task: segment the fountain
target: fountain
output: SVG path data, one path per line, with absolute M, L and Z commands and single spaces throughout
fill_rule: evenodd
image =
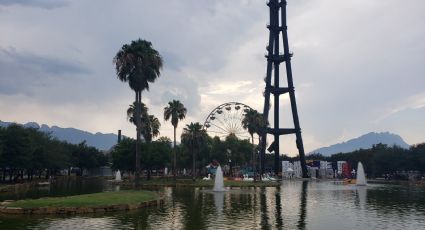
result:
M 363 166 L 361 162 L 358 162 L 357 172 L 356 181 L 356 185 L 366 185 L 366 180 L 364 171 Z
M 115 175 L 115 181 L 118 182 L 122 181 L 121 177 L 121 173 L 120 170 L 117 170 L 116 174 Z
M 224 186 L 223 177 L 223 173 L 220 165 L 217 169 L 216 172 L 214 186 L 213 191 L 216 192 L 221 192 L 225 191 Z

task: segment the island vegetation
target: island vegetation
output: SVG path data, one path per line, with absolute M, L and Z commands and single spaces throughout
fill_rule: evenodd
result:
M 137 191 L 133 190 L 121 190 L 123 191 L 110 192 L 106 192 L 87 194 L 71 196 L 63 197 L 50 197 L 35 199 L 30 199 L 20 200 L 9 204 L 8 207 L 32 208 L 47 207 L 96 207 L 110 205 L 130 204 L 134 204 L 158 199 L 159 198 L 158 194 L 154 192 L 141 190 Z

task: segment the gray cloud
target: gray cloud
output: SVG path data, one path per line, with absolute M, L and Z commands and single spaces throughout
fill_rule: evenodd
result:
M 188 110 L 191 115 L 196 114 L 199 112 L 201 104 L 201 100 L 198 83 L 194 80 L 180 73 L 176 72 L 170 72 L 166 71 L 152 86 L 151 91 L 146 93 L 147 98 L 148 98 L 153 106 L 157 106 L 161 109 L 167 105 L 169 101 L 174 100 L 180 100 L 185 106 Z
M 0 47 L 0 78 L 1 82 L 0 87 L 0 94 L 14 94 L 18 93 L 30 94 L 37 88 L 55 85 L 57 81 L 63 81 L 63 78 L 72 75 L 88 74 L 92 72 L 86 67 L 80 63 L 61 59 L 58 58 L 46 57 L 26 52 L 20 52 L 13 48 L 5 49 Z
M 42 8 L 47 9 L 52 9 L 67 6 L 68 4 L 68 2 L 67 1 L 59 0 L 0 0 L 0 5 L 8 6 L 15 5 L 20 5 L 25 6 Z
M 144 92 L 143 99 L 149 101 L 152 110 L 159 118 L 163 108 L 169 100 L 180 99 L 188 108 L 191 119 L 202 121 L 209 111 L 215 106 L 228 101 L 240 101 L 261 110 L 266 62 L 264 56 L 268 33 L 268 9 L 264 1 L 194 0 L 144 1 L 72 1 L 72 7 L 65 7 L 42 14 L 34 7 L 53 6 L 56 1 L 13 1 L 20 5 L 35 6 L 5 11 L 0 14 L 1 41 L 3 46 L 17 47 L 18 51 L 11 49 L 0 49 L 0 93 L 12 95 L 24 92 L 36 99 L 33 106 L 54 109 L 61 107 L 64 102 L 72 108 L 72 122 L 86 124 L 93 129 L 117 129 L 108 125 L 116 120 L 125 120 L 125 109 L 133 101 L 133 93 L 127 86 L 116 79 L 111 59 L 121 46 L 140 37 L 151 41 L 164 57 L 164 69 L 162 75 L 151 87 L 150 92 Z M 372 131 L 391 131 L 405 135 L 409 144 L 424 139 L 425 135 L 408 120 L 420 121 L 423 111 L 418 108 L 419 102 L 410 106 L 411 100 L 420 101 L 424 92 L 425 29 L 422 15 L 425 10 L 425 2 L 421 0 L 410 0 L 409 4 L 396 0 L 376 0 L 316 1 L 288 1 L 288 14 L 290 49 L 295 54 L 292 63 L 299 112 L 307 151 Z M 282 124 L 292 126 L 287 104 L 282 101 Z M 26 109 L 13 111 L 15 101 L 0 100 L 0 108 L 12 108 L 10 118 Z M 61 119 L 40 112 L 39 118 Z M 89 113 L 100 122 L 87 122 Z M 11 6 L 12 1 L 0 1 L 0 5 Z M 90 107 L 89 112 L 83 110 L 81 104 Z M 24 122 L 32 120 L 30 115 Z M 58 52 L 61 58 L 54 58 Z M 62 0 L 59 5 L 68 3 Z

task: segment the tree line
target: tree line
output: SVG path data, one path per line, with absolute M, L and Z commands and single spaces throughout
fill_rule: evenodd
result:
M 398 146 L 389 146 L 385 144 L 378 144 L 374 145 L 369 149 L 361 149 L 347 153 L 339 153 L 328 156 L 324 156 L 318 153 L 307 156 L 307 160 L 323 160 L 331 162 L 346 161 L 353 167 L 356 168 L 359 161 L 364 165 L 364 169 L 367 175 L 372 178 L 388 176 L 388 175 L 397 176 L 397 172 L 417 171 L 421 173 L 425 173 L 425 142 L 411 146 L 409 149 L 405 149 Z M 285 160 L 297 160 L 297 157 L 292 158 L 284 156 Z
M 81 175 L 82 170 L 95 168 L 101 166 L 107 165 L 108 160 L 107 157 L 94 147 L 90 147 L 84 142 L 77 144 L 72 144 L 52 138 L 50 134 L 42 132 L 34 128 L 26 128 L 20 125 L 13 124 L 4 128 L 0 127 L 0 164 L 1 174 L 0 181 L 6 181 L 15 182 L 19 180 L 26 179 L 31 180 L 35 177 L 41 178 L 42 177 L 49 178 L 49 176 L 58 174 L 60 170 L 67 169 L 70 174 L 70 167 L 77 167 L 81 170 L 77 171 Z
M 190 175 L 194 178 L 204 171 L 206 166 L 213 162 L 218 162 L 222 164 L 229 164 L 229 159 L 233 166 L 238 166 L 243 168 L 252 166 L 251 143 L 247 140 L 241 140 L 233 135 L 229 135 L 224 141 L 217 137 L 210 137 L 205 131 L 199 123 L 190 123 L 184 127 L 181 137 L 182 142 L 174 148 L 172 148 L 172 143 L 170 139 L 166 137 L 161 137 L 154 141 L 150 142 L 143 142 L 141 145 L 141 153 L 140 163 L 141 167 L 146 173 L 148 179 L 152 170 L 162 170 L 166 167 L 172 170 L 174 162 L 173 158 L 175 152 L 177 169 L 172 172 L 181 175 L 184 169 L 188 170 L 186 175 Z M 125 138 L 115 146 L 111 153 L 112 159 L 112 168 L 120 170 L 125 173 L 135 173 L 135 147 L 136 139 Z

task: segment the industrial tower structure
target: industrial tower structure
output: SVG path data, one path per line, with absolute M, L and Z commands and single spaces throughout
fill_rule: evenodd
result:
M 263 174 L 264 168 L 264 159 L 266 148 L 266 139 L 268 133 L 274 136 L 274 142 L 269 146 L 268 150 L 275 153 L 275 173 L 278 174 L 279 170 L 279 157 L 280 153 L 279 144 L 279 135 L 296 134 L 296 145 L 298 149 L 302 170 L 302 174 L 304 178 L 308 177 L 303 144 L 297 110 L 291 65 L 291 59 L 292 55 L 289 51 L 286 17 L 286 10 L 287 0 L 270 0 L 267 4 L 270 9 L 270 23 L 267 27 L 269 30 L 269 40 L 267 48 L 267 73 L 265 81 L 266 83 L 264 97 L 265 99 L 263 113 L 264 119 L 268 121 L 270 106 L 270 94 L 273 94 L 274 98 L 273 104 L 274 110 L 274 119 L 272 128 L 268 128 L 262 134 L 261 143 L 261 174 Z M 294 128 L 280 128 L 279 123 L 279 96 L 288 93 L 289 93 L 291 107 L 294 125 Z M 287 87 L 281 87 L 279 83 L 280 63 L 285 63 L 287 82 Z M 282 35 L 283 53 L 280 53 L 280 35 Z M 273 86 L 272 84 L 273 77 Z

